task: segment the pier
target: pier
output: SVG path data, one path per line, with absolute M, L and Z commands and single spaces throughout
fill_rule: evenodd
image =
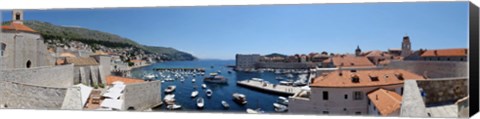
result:
M 203 68 L 155 68 L 152 70 L 159 71 L 178 71 L 191 72 L 195 71 L 200 72 L 205 72 L 205 69 Z
M 237 85 L 243 86 L 263 91 L 274 93 L 285 95 L 293 95 L 296 93 L 301 91 L 301 88 L 299 87 L 288 86 L 284 85 L 280 85 L 276 84 L 266 83 L 262 81 L 248 80 L 244 80 L 242 81 L 237 81 Z

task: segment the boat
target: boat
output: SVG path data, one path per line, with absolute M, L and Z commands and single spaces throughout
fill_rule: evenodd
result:
M 182 78 L 180 81 L 183 83 L 185 79 Z
M 291 78 L 295 77 L 291 74 L 287 74 L 286 77 Z
M 282 80 L 284 78 L 280 76 L 276 76 L 275 79 L 280 80 Z
M 197 107 L 199 108 L 203 108 L 204 106 L 204 99 L 202 97 L 198 97 L 200 98 L 197 98 Z
M 171 110 L 175 110 L 180 109 L 183 107 L 181 105 L 173 104 L 169 105 L 167 105 L 167 109 Z
M 175 85 L 171 85 L 169 86 L 165 89 L 165 93 L 170 93 L 174 91 L 175 91 L 176 87 Z
M 199 91 L 196 91 L 196 90 L 192 92 L 191 95 L 192 98 L 196 97 L 199 93 Z
M 175 95 L 173 94 L 167 94 L 169 95 L 165 95 L 164 100 L 167 104 L 174 104 L 175 100 L 174 96 L 175 98 Z
M 247 97 L 243 94 L 237 93 L 233 93 L 233 99 L 236 103 L 244 105 L 247 103 L 246 98 Z
M 202 84 L 202 88 L 206 89 L 207 88 L 206 84 Z
M 227 79 L 225 77 L 221 76 L 220 76 L 216 73 L 210 73 L 210 75 L 211 76 L 207 77 L 204 78 L 204 82 L 217 83 L 227 83 Z
M 288 105 L 289 102 L 287 98 L 285 97 L 279 96 L 277 100 L 277 101 L 279 104 Z
M 294 83 L 290 81 L 279 81 L 279 84 L 282 85 L 288 85 L 286 86 L 291 85 Z
M 207 89 L 206 91 L 206 95 L 209 97 L 211 97 L 211 96 L 213 93 L 211 89 Z
M 219 70 L 216 72 L 219 74 L 221 74 L 221 71 Z
M 226 101 L 222 100 L 221 103 L 222 104 L 224 108 L 229 108 L 230 107 L 228 103 Z
M 192 83 L 196 83 L 194 82 L 196 81 L 194 77 L 192 80 Z
M 150 81 L 154 79 L 155 79 L 156 76 L 153 74 L 148 74 L 144 76 L 145 78 L 145 80 L 150 80 Z
M 265 81 L 263 79 L 259 78 L 252 78 L 251 80 L 255 81 L 259 81 L 260 82 Z
M 288 109 L 288 107 L 284 105 L 277 103 L 273 103 L 274 108 L 276 112 L 286 112 Z
M 260 113 L 264 113 L 264 111 L 263 111 L 259 108 L 255 110 L 250 108 L 249 107 L 246 111 L 247 113 L 256 114 Z

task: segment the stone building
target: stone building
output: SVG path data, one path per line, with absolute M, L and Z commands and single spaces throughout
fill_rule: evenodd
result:
M 253 69 L 255 68 L 255 64 L 259 61 L 261 56 L 258 54 L 236 54 L 236 69 L 238 70 L 249 69 Z
M 467 61 L 468 51 L 468 49 L 466 48 L 456 48 L 452 49 L 443 49 L 427 50 L 423 52 L 420 56 L 422 58 L 419 60 L 430 61 Z
M 406 35 L 406 36 L 403 37 L 402 45 L 401 50 L 402 50 L 401 55 L 402 57 L 406 57 L 410 55 L 412 52 L 411 47 L 411 43 L 409 38 L 410 37 Z
M 27 26 L 23 25 L 23 12 L 19 10 L 14 10 L 12 22 L 8 25 L 3 26 L 1 27 L 2 31 L 0 34 L 0 69 L 30 68 L 33 67 L 45 66 L 49 66 L 53 65 L 55 61 L 52 56 L 48 51 L 43 39 L 40 34 L 36 31 L 32 29 Z
M 399 105 L 394 104 L 395 108 L 388 111 L 381 110 L 377 112 L 369 110 L 369 107 L 375 107 L 375 109 L 385 109 L 386 105 L 391 105 L 382 103 L 387 102 L 393 102 L 398 103 L 398 98 L 383 98 L 384 96 L 377 92 L 379 89 L 387 91 L 391 94 L 395 93 L 401 95 L 403 92 L 403 82 L 406 80 L 425 80 L 422 76 L 400 69 L 375 69 L 373 70 L 369 69 L 367 70 L 339 70 L 324 74 L 314 79 L 310 85 L 310 91 L 302 91 L 289 98 L 289 113 L 295 113 L 299 114 L 303 113 L 312 114 L 323 114 L 346 115 L 398 115 L 397 110 L 398 112 Z M 378 94 L 378 100 L 376 97 Z

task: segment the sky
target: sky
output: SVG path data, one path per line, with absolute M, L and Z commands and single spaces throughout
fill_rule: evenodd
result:
M 137 8 L 71 9 L 37 10 L 25 10 L 24 20 L 38 20 L 64 26 L 80 27 L 112 33 L 135 41 L 145 45 L 169 47 L 190 53 L 201 59 L 234 59 L 236 54 L 263 54 L 278 53 L 290 55 L 324 51 L 336 53 L 353 53 L 358 44 L 363 51 L 374 50 L 386 50 L 390 48 L 400 48 L 403 36 L 408 35 L 411 41 L 413 50 L 424 49 L 459 48 L 468 48 L 468 2 L 428 2 L 426 3 L 380 3 L 346 4 L 319 4 L 285 5 L 235 6 L 200 6 L 178 7 Z M 2 20 L 11 20 L 11 11 L 2 11 Z

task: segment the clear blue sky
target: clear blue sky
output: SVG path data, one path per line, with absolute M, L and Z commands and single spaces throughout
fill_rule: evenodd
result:
M 191 53 L 199 58 L 218 59 L 234 59 L 236 53 L 257 53 L 261 54 L 278 53 L 289 54 L 317 52 L 324 51 L 338 53 L 353 53 L 358 44 L 363 51 L 372 50 L 386 50 L 390 48 L 400 48 L 402 39 L 406 33 L 411 37 L 412 48 L 416 50 L 422 48 L 432 49 L 443 48 L 466 48 L 468 43 L 468 2 L 439 2 L 435 3 L 388 3 L 366 4 L 332 4 L 298 5 L 248 6 L 218 6 L 184 7 L 137 8 L 97 9 L 33 10 L 26 10 L 25 20 L 38 20 L 66 26 L 76 26 L 113 33 L 133 40 L 146 45 L 171 47 Z M 3 20 L 11 20 L 11 11 L 3 11 Z

